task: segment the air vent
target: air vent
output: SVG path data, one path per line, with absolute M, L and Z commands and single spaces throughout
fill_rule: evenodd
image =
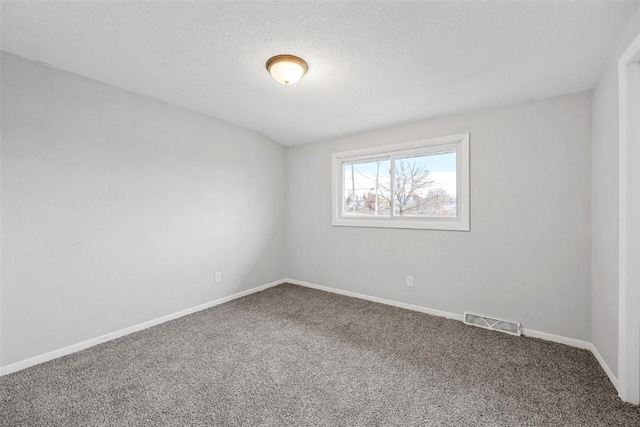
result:
M 521 336 L 521 327 L 520 323 L 502 320 L 480 315 L 466 312 L 464 314 L 464 323 L 470 325 L 481 327 L 487 329 L 494 330 L 517 336 Z

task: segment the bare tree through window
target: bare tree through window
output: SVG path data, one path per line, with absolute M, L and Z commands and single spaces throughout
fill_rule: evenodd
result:
M 449 152 L 415 156 L 399 157 L 392 159 L 384 159 L 345 164 L 343 172 L 345 197 L 344 202 L 344 213 L 358 215 L 389 216 L 392 204 L 396 216 L 456 216 L 455 179 L 455 152 Z M 393 176 L 393 187 L 391 183 L 391 161 L 394 165 Z

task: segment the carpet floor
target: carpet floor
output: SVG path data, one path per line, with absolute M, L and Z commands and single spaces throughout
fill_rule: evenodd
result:
M 515 337 L 464 325 L 460 322 L 306 288 L 285 284 L 0 378 L 0 425 L 10 426 L 340 426 L 640 426 L 640 408 L 622 402 L 591 352 L 531 338 Z

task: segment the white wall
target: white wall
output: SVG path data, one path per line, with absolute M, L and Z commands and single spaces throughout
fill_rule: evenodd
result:
M 3 53 L 1 58 L 2 122 L 2 181 L 1 364 L 5 365 L 279 279 L 284 276 L 284 221 L 285 151 L 282 146 L 254 132 L 41 64 Z M 212 283 L 215 271 L 222 271 L 224 281 L 217 286 Z
M 316 144 L 293 147 L 287 150 L 287 253 L 289 277 L 322 285 L 460 314 L 466 310 L 522 322 L 523 327 L 588 341 L 591 333 L 590 314 L 591 92 L 578 94 L 459 116 L 409 124 Z M 471 133 L 471 232 L 331 227 L 331 153 L 340 151 L 465 132 Z M 404 285 L 406 275 L 414 275 L 415 287 L 409 288 Z
M 612 371 L 617 377 L 618 357 L 618 181 L 619 177 L 618 158 L 619 131 L 618 96 L 618 60 L 630 43 L 640 32 L 640 12 L 637 12 L 619 37 L 603 72 L 593 92 L 592 129 L 592 261 L 592 342 Z

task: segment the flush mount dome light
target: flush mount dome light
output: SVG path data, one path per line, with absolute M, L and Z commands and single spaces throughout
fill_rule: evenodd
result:
M 286 85 L 294 84 L 308 71 L 308 65 L 304 60 L 296 56 L 290 55 L 278 55 L 269 59 L 266 63 L 266 67 L 274 79 L 280 83 Z

